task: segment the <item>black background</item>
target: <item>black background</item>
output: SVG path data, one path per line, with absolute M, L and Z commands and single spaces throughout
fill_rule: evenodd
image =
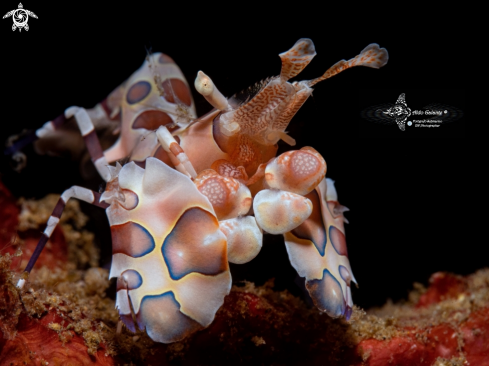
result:
M 469 240 L 473 227 L 467 192 L 475 190 L 468 165 L 479 159 L 474 150 L 476 143 L 467 143 L 465 138 L 464 73 L 460 71 L 464 37 L 449 22 L 456 15 L 446 8 L 445 13 L 392 15 L 389 9 L 353 9 L 332 5 L 327 10 L 301 4 L 285 9 L 280 5 L 266 9 L 254 3 L 228 4 L 222 8 L 195 7 L 189 3 L 149 5 L 145 3 L 103 5 L 87 2 L 59 7 L 30 1 L 22 4 L 40 17 L 29 21 L 30 31 L 11 31 L 12 18 L 0 21 L 2 93 L 1 140 L 26 128 L 33 129 L 62 113 L 67 106 L 93 107 L 141 65 L 148 49 L 165 52 L 175 60 L 191 85 L 199 69 L 210 75 L 224 95 L 229 96 L 264 78 L 280 73 L 279 53 L 288 50 L 299 38 L 308 37 L 315 42 L 317 56 L 297 79 L 310 79 L 318 76 L 339 60 L 354 57 L 367 45 L 374 42 L 387 49 L 390 57 L 388 64 L 380 70 L 356 67 L 317 85 L 312 96 L 293 120 L 288 130 L 300 146 L 313 145 L 328 162 L 328 176 L 335 180 L 340 202 L 350 208 L 346 230 L 350 260 L 361 289 L 354 289 L 354 302 L 365 308 L 383 304 L 387 298 L 404 299 L 415 280 L 426 284 L 431 273 L 444 270 L 466 275 L 487 265 L 487 257 L 478 252 L 482 242 Z M 18 196 L 39 197 L 51 192 L 59 193 L 75 183 L 98 190 L 101 181 L 84 182 L 79 175 L 77 164 L 60 158 L 34 156 L 32 149 L 26 149 L 29 164 L 21 174 L 14 173 L 4 157 L 1 168 L 3 182 Z M 432 101 L 450 104 L 464 111 L 464 119 L 417 136 L 399 131 L 396 125 L 388 127 L 361 120 L 359 112 L 371 104 L 394 103 L 403 91 L 410 109 L 419 109 Z M 234 280 L 247 279 L 261 283 L 275 276 L 277 289 L 287 288 L 297 295 L 301 293 L 294 270 L 290 267 L 281 237 L 268 236 L 261 254 L 252 262 L 243 266 L 232 265 Z M 110 233 L 103 213 L 82 205 L 92 218 L 92 229 L 96 230 L 106 263 L 110 258 Z M 199 116 L 211 108 L 206 101 L 193 91 Z M 17 2 L 2 2 L 0 12 L 6 13 L 17 7 Z

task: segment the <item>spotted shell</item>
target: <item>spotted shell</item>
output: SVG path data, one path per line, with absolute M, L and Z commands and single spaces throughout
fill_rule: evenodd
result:
M 191 119 L 196 117 L 195 106 L 188 84 L 180 69 L 169 56 L 161 53 L 155 53 L 148 57 L 141 67 L 126 81 L 122 89 L 122 95 L 119 102 L 122 114 L 121 133 L 119 138 L 113 146 L 104 153 L 110 163 L 131 154 L 131 160 L 142 161 L 147 157 L 162 153 L 157 149 L 157 141 L 154 134 L 148 135 L 148 131 L 156 130 L 160 125 L 173 125 L 172 131 L 176 128 L 175 123 L 182 129 Z M 147 135 L 142 144 L 139 142 Z M 184 115 L 188 118 L 177 118 Z
M 155 158 L 148 158 L 144 169 L 131 162 L 121 169 L 117 178 L 119 186 L 125 196 L 130 198 L 131 205 L 116 200 L 107 209 L 113 243 L 113 257 L 110 278 L 118 277 L 116 306 L 125 325 L 134 332 L 136 325 L 133 321 L 132 311 L 139 329 L 144 329 L 154 341 L 168 343 L 180 340 L 197 330 L 209 325 L 230 290 L 231 280 L 227 259 L 227 247 L 226 238 L 219 228 L 218 220 L 208 199 L 200 193 L 189 178 Z

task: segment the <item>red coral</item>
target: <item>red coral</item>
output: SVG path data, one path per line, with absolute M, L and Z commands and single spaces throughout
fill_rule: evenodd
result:
M 448 359 L 462 355 L 465 359 L 468 365 L 489 366 L 489 306 L 479 311 L 472 313 L 467 320 L 455 330 L 449 323 L 430 328 L 427 333 L 425 328 L 413 330 L 413 334 L 384 341 L 369 339 L 361 341 L 357 349 L 358 353 L 363 356 L 364 361 L 356 366 L 386 366 L 390 365 L 405 366 L 417 365 L 422 366 L 431 366 L 438 357 Z M 422 333 L 427 335 L 425 339 L 418 340 L 416 336 Z
M 460 331 L 463 335 L 464 349 L 468 363 L 471 365 L 484 366 L 489 366 L 489 307 L 471 314 L 466 322 L 462 324 Z
M 411 334 L 403 337 L 396 337 L 387 341 L 383 341 L 370 339 L 362 341 L 357 349 L 366 361 L 357 365 L 372 366 L 385 366 L 389 365 L 406 366 L 416 365 L 423 366 L 430 366 L 439 357 L 446 358 L 450 358 L 458 355 L 458 346 L 457 333 L 448 325 L 445 324 L 428 329 L 426 338 L 421 340 L 417 339 L 416 335 L 425 331 L 421 329 L 413 329 Z
M 69 342 L 63 343 L 60 339 L 58 332 L 50 328 L 50 324 L 60 324 L 62 321 L 66 327 L 67 321 L 58 315 L 52 310 L 40 319 L 34 319 L 30 317 L 24 312 L 20 315 L 17 327 L 17 336 L 12 340 L 7 340 L 2 337 L 0 339 L 0 366 L 13 365 L 40 365 L 56 365 L 114 365 L 116 364 L 110 356 L 105 355 L 106 351 L 104 347 L 99 348 L 96 354 L 93 357 L 88 354 L 84 339 L 73 331 L 65 330 L 63 336 L 69 338 Z
M 467 292 L 467 282 L 463 277 L 443 272 L 436 272 L 429 278 L 430 286 L 426 292 L 421 296 L 416 306 L 419 307 L 426 307 L 438 303 L 443 300 L 458 297 L 462 293 Z
M 18 225 L 18 217 L 20 210 L 16 203 L 16 199 L 12 195 L 0 181 L 0 249 L 1 250 L 5 247 L 11 243 L 16 234 L 16 229 Z
M 416 304 L 415 309 L 419 309 L 418 314 L 410 315 L 409 321 L 415 322 L 419 319 L 420 325 L 416 327 L 397 327 L 397 331 L 404 335 L 387 340 L 366 339 L 360 342 L 356 351 L 363 357 L 364 362 L 356 365 L 368 366 L 406 365 L 432 365 L 438 357 L 449 360 L 453 357 L 459 357 L 460 362 L 466 362 L 471 365 L 484 366 L 489 366 L 489 306 L 487 306 L 487 281 L 485 287 L 470 285 L 470 280 L 476 276 L 483 278 L 488 275 L 483 273 L 465 277 L 440 272 L 432 275 L 430 279 L 430 286 Z M 450 299 L 457 299 L 461 301 L 444 304 L 443 311 L 421 310 Z M 463 301 L 472 302 L 471 298 L 482 300 L 474 310 L 466 304 L 457 308 L 457 303 Z M 425 325 L 427 316 L 431 316 L 430 323 L 440 323 L 436 326 Z M 467 320 L 462 321 L 466 316 Z M 485 303 L 486 305 L 480 308 Z

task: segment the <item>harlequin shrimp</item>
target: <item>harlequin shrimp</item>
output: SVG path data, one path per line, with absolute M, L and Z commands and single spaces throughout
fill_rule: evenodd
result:
M 61 131 L 63 124 L 74 118 L 98 172 L 107 183 L 102 194 L 77 186 L 72 187 L 63 193 L 48 222 L 45 231 L 18 284 L 22 288 L 39 255 L 58 222 L 67 200 L 77 198 L 105 209 L 111 226 L 113 254 L 110 278 L 117 277 L 116 305 L 122 322 L 131 330 L 144 329 L 153 340 L 165 343 L 173 342 L 209 325 L 231 289 L 231 277 L 228 262 L 240 264 L 251 261 L 260 252 L 264 233 L 283 234 L 291 264 L 306 281 L 306 286 L 316 306 L 333 317 L 350 317 L 353 304 L 350 287 L 354 278 L 347 255 L 343 212 L 348 210 L 339 204 L 333 181 L 325 178 L 327 167 L 324 158 L 311 146 L 287 152 L 276 157 L 277 143 L 280 139 L 293 146 L 296 142 L 285 131 L 291 119 L 311 94 L 315 84 L 353 66 L 383 67 L 388 59 L 387 51 L 376 44 L 369 45 L 356 57 L 338 62 L 316 79 L 290 83 L 309 63 L 316 54 L 312 40 L 300 39 L 290 50 L 280 54 L 282 68 L 279 76 L 269 78 L 230 98 L 225 98 L 207 75 L 199 71 L 194 86 L 215 109 L 200 118 L 195 117 L 194 104 L 182 73 L 169 57 L 160 53 L 149 56 L 142 67 L 104 101 L 92 109 L 69 107 L 61 117 L 47 123 L 34 133 L 41 141 Z M 96 134 L 97 128 L 109 123 L 118 123 L 119 138 L 113 146 L 104 151 Z M 132 161 L 122 166 L 108 164 L 130 155 Z M 20 144 L 10 146 L 13 152 Z

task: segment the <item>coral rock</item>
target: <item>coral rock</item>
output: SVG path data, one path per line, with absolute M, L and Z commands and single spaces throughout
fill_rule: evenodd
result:
M 463 277 L 441 272 L 437 272 L 431 276 L 429 289 L 421 296 L 416 306 L 419 307 L 426 307 L 430 305 L 438 303 L 443 300 L 456 297 L 467 290 L 467 285 L 466 281 Z
M 17 336 L 12 340 L 8 340 L 0 338 L 0 365 L 96 365 L 117 365 L 111 356 L 107 356 L 105 348 L 99 348 L 95 355 L 90 355 L 87 351 L 87 347 L 82 336 L 78 335 L 73 330 L 57 331 L 57 325 L 64 324 L 66 326 L 66 320 L 55 314 L 55 311 L 51 311 L 40 319 L 35 319 L 30 317 L 24 313 L 20 315 L 17 327 Z

